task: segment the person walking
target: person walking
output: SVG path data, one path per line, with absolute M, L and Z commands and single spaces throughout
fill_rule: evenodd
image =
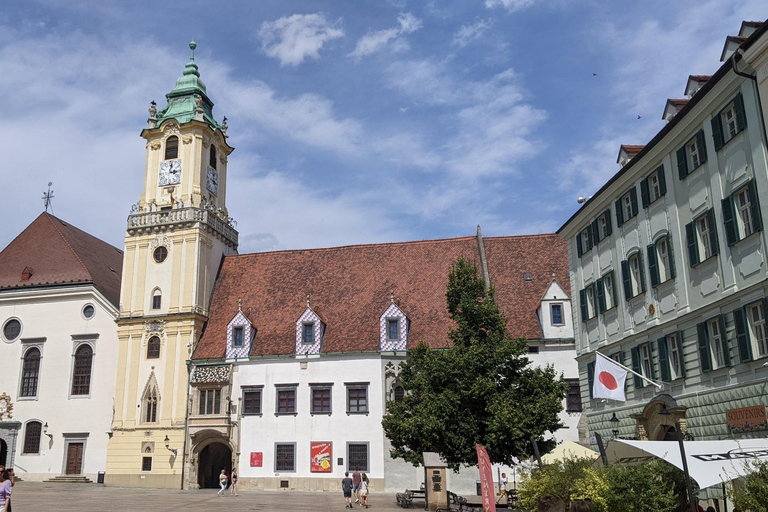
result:
M 361 475 L 359 471 L 355 469 L 352 476 L 353 486 L 353 493 L 355 497 L 355 503 L 360 503 L 360 495 Z
M 0 474 L 0 512 L 10 512 L 10 508 L 12 489 L 12 484 L 11 477 L 7 470 L 3 470 Z
M 235 470 L 233 470 L 230 479 L 230 495 L 233 496 L 238 496 L 236 487 L 238 478 Z
M 221 488 L 219 492 L 218 491 L 218 496 L 222 496 L 225 494 L 223 494 L 227 486 L 228 480 L 226 472 L 225 468 L 224 470 L 223 468 L 219 476 L 219 481 Z
M 345 508 L 353 508 L 352 501 L 351 501 L 353 485 L 353 480 L 349 477 L 349 473 L 345 471 L 345 476 L 341 482 L 343 494 L 346 502 Z
M 496 503 L 499 504 L 502 498 L 506 498 L 507 502 L 507 505 L 509 505 L 509 499 L 507 491 L 508 477 L 507 479 L 506 473 L 501 473 L 501 477 L 499 481 L 499 494 Z
M 366 507 L 364 508 L 369 508 L 368 502 L 369 486 L 369 480 L 366 474 L 362 472 L 361 479 L 361 484 L 360 493 L 361 501 L 360 505 Z

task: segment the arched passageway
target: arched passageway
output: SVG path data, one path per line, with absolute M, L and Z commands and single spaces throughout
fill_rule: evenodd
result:
M 201 488 L 219 488 L 219 476 L 222 469 L 226 470 L 228 474 L 231 474 L 232 454 L 231 450 L 226 444 L 219 442 L 214 442 L 204 447 L 200 453 L 198 465 L 198 483 Z

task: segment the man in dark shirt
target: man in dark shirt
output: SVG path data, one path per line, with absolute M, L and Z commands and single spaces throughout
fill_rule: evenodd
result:
M 362 479 L 361 478 L 361 474 L 356 468 L 352 475 L 353 487 L 353 492 L 355 496 L 355 503 L 360 503 L 359 496 L 360 488 Z
M 345 471 L 345 478 L 343 478 L 341 482 L 343 493 L 346 503 L 345 508 L 353 508 L 351 501 L 352 492 L 353 484 L 353 480 L 349 477 L 349 473 Z

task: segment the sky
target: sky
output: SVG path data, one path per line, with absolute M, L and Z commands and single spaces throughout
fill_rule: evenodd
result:
M 742 20 L 765 20 L 768 16 L 766 0 L 599 1 L 595 0 L 277 0 L 209 2 L 200 1 L 30 0 L 4 3 L 0 10 L 0 129 L 0 188 L 4 215 L 0 223 L 0 247 L 4 247 L 44 210 L 42 195 L 52 181 L 54 215 L 120 248 L 130 208 L 140 196 L 144 176 L 145 142 L 140 136 L 153 99 L 160 110 L 189 58 L 188 42 L 197 41 L 196 59 L 217 119 L 228 118 L 229 144 L 236 148 L 228 163 L 228 210 L 238 223 L 240 253 L 468 236 L 481 224 L 485 237 L 554 232 L 578 209 L 577 197 L 591 195 L 620 168 L 616 162 L 620 144 L 645 144 L 664 126 L 661 117 L 667 98 L 682 98 L 688 74 L 713 74 L 727 35 L 737 34 Z

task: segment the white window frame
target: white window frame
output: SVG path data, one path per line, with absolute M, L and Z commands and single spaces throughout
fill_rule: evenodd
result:
M 597 313 L 595 287 L 594 285 L 590 285 L 586 287 L 585 292 L 587 300 L 587 314 L 588 320 L 596 317 Z
M 768 332 L 766 329 L 765 312 L 763 309 L 763 303 L 761 301 L 747 305 L 747 314 L 750 333 L 750 337 L 752 341 L 753 350 L 757 358 L 768 356 Z
M 682 363 L 683 356 L 679 349 L 677 337 L 677 333 L 673 333 L 666 336 L 667 354 L 671 381 L 682 377 Z
M 665 236 L 658 239 L 655 244 L 657 258 L 657 263 L 659 279 L 659 283 L 665 282 L 672 278 L 671 271 L 671 267 L 669 257 L 669 245 L 670 241 L 668 236 Z
M 396 341 L 400 339 L 400 318 L 386 318 L 386 339 L 389 341 Z M 393 322 L 395 326 L 396 337 L 391 337 L 391 329 Z
M 715 369 L 725 367 L 725 356 L 723 352 L 723 333 L 720 332 L 721 328 L 719 318 L 716 317 L 706 322 L 712 361 L 714 363 Z
M 726 143 L 735 137 L 739 132 L 738 122 L 736 112 L 735 102 L 731 102 L 721 111 L 722 129 L 723 142 Z
M 700 148 L 698 148 L 697 139 L 695 136 L 686 146 L 686 154 L 688 161 L 690 171 L 697 169 L 702 163 L 700 155 Z
M 634 213 L 632 205 L 631 194 L 627 192 L 622 198 L 622 207 L 624 212 L 624 216 L 625 222 L 633 217 L 634 217 Z
M 614 302 L 614 284 L 611 271 L 602 276 L 603 282 L 604 294 L 606 307 L 606 311 L 611 309 L 617 305 Z
M 648 177 L 649 200 L 649 204 L 654 202 L 662 196 L 661 191 L 661 187 L 659 177 L 659 172 L 661 171 L 656 171 Z
M 709 220 L 708 215 L 705 214 L 698 217 L 695 221 L 695 228 L 700 257 L 700 261 L 703 261 L 713 256 L 712 238 L 710 232 L 712 228 L 709 224 Z
M 580 234 L 582 247 L 584 252 L 585 253 L 591 250 L 592 245 L 592 241 L 591 234 L 589 229 L 584 229 Z
M 652 360 L 650 344 L 649 343 L 645 343 L 639 346 L 642 374 L 649 379 L 652 378 Z
M 598 221 L 599 239 L 601 241 L 609 236 L 608 233 L 608 222 L 610 221 L 608 215 L 604 214 L 598 217 Z
M 316 329 L 315 322 L 303 322 L 302 327 L 302 343 L 306 345 L 310 345 L 315 343 Z M 311 332 L 312 335 L 309 341 L 307 341 L 307 327 L 311 327 L 312 331 Z
M 234 326 L 232 332 L 232 348 L 242 348 L 245 344 L 245 326 Z M 238 344 L 238 338 L 237 333 L 240 332 L 240 339 Z
M 550 313 L 551 325 L 556 326 L 561 326 L 565 325 L 564 308 L 562 303 L 550 303 Z M 555 308 L 559 308 L 560 312 L 560 322 L 556 324 L 554 317 L 554 312 Z
M 641 287 L 642 279 L 641 275 L 643 271 L 641 264 L 640 256 L 640 252 L 635 252 L 628 257 L 628 264 L 630 268 L 630 277 L 632 289 L 632 297 L 635 297 L 641 293 Z
M 739 237 L 739 241 L 749 236 L 755 232 L 755 225 L 752 213 L 752 205 L 750 201 L 748 187 L 743 187 L 734 194 L 734 202 L 736 209 L 736 220 Z

